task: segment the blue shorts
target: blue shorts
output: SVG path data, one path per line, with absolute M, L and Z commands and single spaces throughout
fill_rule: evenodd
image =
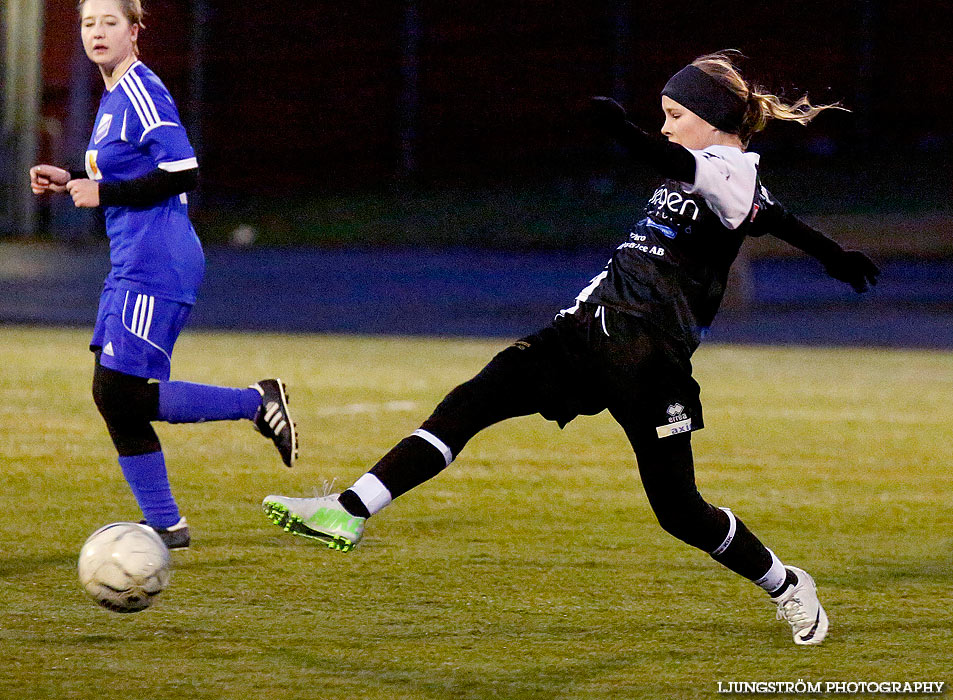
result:
M 171 356 L 174 345 L 191 312 L 192 305 L 164 299 L 135 291 L 123 286 L 107 284 L 102 294 L 90 348 L 94 351 L 102 349 L 100 363 L 105 367 L 138 377 L 168 380 L 171 372 Z

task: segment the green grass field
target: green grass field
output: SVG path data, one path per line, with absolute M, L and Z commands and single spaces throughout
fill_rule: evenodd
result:
M 695 357 L 709 427 L 694 436 L 699 488 L 716 505 L 730 506 L 786 562 L 804 567 L 816 577 L 831 620 L 831 634 L 820 648 L 796 648 L 763 592 L 662 532 L 648 508 L 627 442 L 608 415 L 578 419 L 563 431 L 537 417 L 514 420 L 480 434 L 449 470 L 399 500 L 369 523 L 365 541 L 347 556 L 281 533 L 259 511 L 265 494 L 310 495 L 328 479 L 346 486 L 424 418 L 446 391 L 478 370 L 504 344 L 500 341 L 187 333 L 177 346 L 175 378 L 241 386 L 276 373 L 288 382 L 302 443 L 299 466 L 286 471 L 271 446 L 246 423 L 159 427 L 177 497 L 193 528 L 193 549 L 175 553 L 172 584 L 152 609 L 131 616 L 108 613 L 86 599 L 76 580 L 75 558 L 87 534 L 106 522 L 139 518 L 89 393 L 92 357 L 85 349 L 88 331 L 0 328 L 0 457 L 5 488 L 0 520 L 0 698 L 282 699 L 670 699 L 718 697 L 718 681 L 953 681 L 953 411 L 953 356 L 945 352 L 704 346 Z

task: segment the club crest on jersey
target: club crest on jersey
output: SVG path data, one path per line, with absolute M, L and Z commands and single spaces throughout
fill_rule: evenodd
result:
M 113 118 L 113 114 L 104 114 L 101 119 L 96 129 L 94 136 L 94 144 L 98 144 L 102 139 L 106 137 L 109 131 Z

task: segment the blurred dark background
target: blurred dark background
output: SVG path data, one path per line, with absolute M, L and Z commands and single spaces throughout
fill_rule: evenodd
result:
M 791 101 L 806 92 L 814 102 L 841 101 L 851 112 L 826 111 L 809 126 L 774 123 L 750 145 L 762 155 L 762 178 L 789 208 L 849 245 L 869 250 L 887 267 L 924 259 L 937 266 L 925 277 L 949 284 L 953 231 L 951 155 L 953 151 L 952 4 L 936 0 L 894 4 L 884 0 L 716 5 L 706 2 L 546 1 L 427 2 L 423 0 L 284 3 L 145 0 L 147 29 L 140 35 L 141 58 L 168 84 L 199 155 L 202 185 L 192 200 L 195 226 L 212 251 L 219 244 L 250 253 L 279 246 L 294 251 L 319 249 L 465 249 L 571 252 L 585 269 L 583 283 L 602 266 L 621 230 L 637 215 L 656 178 L 586 127 L 579 110 L 588 95 L 611 94 L 627 106 L 634 121 L 653 131 L 662 124 L 658 92 L 669 76 L 697 55 L 725 48 L 739 49 L 745 76 Z M 37 159 L 79 165 L 103 84 L 81 51 L 74 1 L 47 2 L 42 18 L 42 91 Z M 808 291 L 801 300 L 760 291 L 768 278 L 782 284 L 790 250 L 767 238 L 749 246 L 730 307 L 866 304 Z M 0 219 L 0 230 L 9 240 L 69 241 L 73 246 L 98 242 L 96 222 L 60 202 L 36 204 L 34 228 L 26 235 L 13 216 Z M 882 293 L 878 303 L 951 311 L 953 294 L 940 285 L 939 292 L 900 299 Z M 568 300 L 576 293 L 575 276 L 558 295 Z M 790 274 L 807 275 L 814 269 L 796 260 Z M 6 202 L 24 177 L 6 179 Z M 11 152 L 11 130 L 5 129 L 5 147 Z

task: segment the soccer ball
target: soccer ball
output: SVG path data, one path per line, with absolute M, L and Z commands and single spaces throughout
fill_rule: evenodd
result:
M 141 611 L 150 606 L 157 595 L 168 586 L 171 564 L 169 551 L 157 533 L 150 526 L 128 522 L 119 522 L 103 526 L 90 535 L 82 547 L 78 562 L 79 579 L 86 593 L 100 605 L 112 611 L 124 613 Z

